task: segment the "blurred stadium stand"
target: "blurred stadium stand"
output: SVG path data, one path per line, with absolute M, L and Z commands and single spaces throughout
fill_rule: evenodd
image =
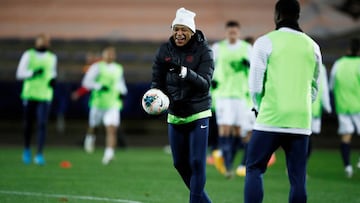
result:
M 106 0 L 102 1 L 94 0 L 0 0 L 0 87 L 3 92 L 0 96 L 0 142 L 5 144 L 18 143 L 21 135 L 21 122 L 22 110 L 20 97 L 21 83 L 15 80 L 15 72 L 22 53 L 33 46 L 33 37 L 42 32 L 49 33 L 52 38 L 52 50 L 58 55 L 58 79 L 53 106 L 49 131 L 57 135 L 55 123 L 56 115 L 64 114 L 67 121 L 65 133 L 53 142 L 70 143 L 73 135 L 79 139 L 85 133 L 87 113 L 87 97 L 76 102 L 70 101 L 70 92 L 79 87 L 83 74 L 82 69 L 88 52 L 99 52 L 107 45 L 114 45 L 117 49 L 117 59 L 124 66 L 126 79 L 129 90 L 129 94 L 125 101 L 125 108 L 122 113 L 123 119 L 123 133 L 134 136 L 129 140 L 129 144 L 161 144 L 166 143 L 166 132 L 165 117 L 153 118 L 146 115 L 141 109 L 140 102 L 141 96 L 149 86 L 152 60 L 160 43 L 167 40 L 170 34 L 170 25 L 174 17 L 176 9 L 183 6 L 197 13 L 196 21 L 198 29 L 203 30 L 211 43 L 224 37 L 224 23 L 230 19 L 238 20 L 242 26 L 242 35 L 256 37 L 273 29 L 273 8 L 276 0 L 221 0 L 190 0 L 178 1 L 156 0 Z M 329 72 L 334 61 L 345 53 L 348 40 L 352 37 L 360 37 L 359 1 L 339 0 L 300 0 L 302 5 L 301 24 L 305 32 L 313 36 L 320 45 L 323 53 L 324 62 Z M 321 140 L 321 146 L 328 147 L 335 146 L 337 139 L 336 130 L 337 125 L 336 116 L 333 114 L 324 116 L 324 129 L 322 134 L 327 134 L 326 138 L 315 138 Z M 159 138 L 150 141 L 142 139 L 143 135 L 151 135 Z

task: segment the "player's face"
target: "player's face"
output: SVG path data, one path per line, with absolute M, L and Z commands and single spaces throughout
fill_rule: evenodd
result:
M 50 40 L 48 36 L 44 34 L 40 35 L 36 38 L 35 44 L 36 48 L 48 48 L 50 45 Z
M 233 26 L 231 27 L 227 27 L 226 30 L 226 37 L 229 41 L 233 42 L 237 40 L 240 36 L 240 31 L 239 27 Z
M 113 62 L 114 60 L 115 62 L 116 57 L 116 53 L 115 49 L 111 48 L 108 48 L 104 50 L 102 56 L 103 56 L 103 60 L 109 63 Z
M 186 26 L 180 25 L 175 25 L 173 28 L 173 38 L 175 42 L 176 45 L 180 47 L 186 45 L 189 41 L 193 35 L 194 34 L 191 29 Z

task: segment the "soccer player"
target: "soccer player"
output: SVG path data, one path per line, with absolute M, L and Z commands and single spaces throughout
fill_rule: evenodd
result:
M 318 45 L 300 29 L 298 22 L 300 11 L 300 6 L 297 0 L 280 0 L 276 3 L 274 20 L 276 25 L 276 30 L 268 33 L 257 39 L 254 45 L 250 63 L 249 86 L 250 92 L 254 105 L 258 112 L 251 138 L 248 147 L 248 153 L 246 165 L 246 172 L 244 194 L 245 203 L 257 203 L 262 202 L 264 193 L 263 188 L 263 175 L 266 170 L 267 164 L 273 152 L 281 146 L 285 152 L 290 188 L 288 201 L 292 203 L 299 202 L 303 203 L 307 201 L 306 184 L 306 169 L 308 142 L 311 131 L 311 106 L 317 95 L 318 76 L 322 61 L 320 49 Z
M 23 81 L 23 86 L 21 94 L 21 97 L 23 101 L 24 113 L 24 149 L 22 159 L 25 164 L 31 164 L 32 155 L 30 147 L 32 134 L 32 129 L 35 121 L 37 121 L 37 152 L 34 158 L 34 162 L 39 165 L 45 165 L 45 160 L 43 154 L 43 150 L 47 133 L 47 128 L 48 116 L 50 108 L 50 104 L 53 98 L 53 90 L 57 74 L 56 70 L 57 64 L 57 58 L 55 54 L 49 50 L 50 44 L 50 37 L 45 34 L 41 34 L 36 37 L 35 43 L 35 47 L 25 51 L 20 60 L 16 74 L 16 78 Z
M 360 72 L 359 39 L 353 39 L 350 43 L 348 54 L 337 60 L 333 66 L 330 78 L 330 88 L 334 91 L 335 105 L 335 109 L 338 116 L 339 127 L 338 132 L 341 136 L 341 153 L 347 177 L 352 177 L 353 173 L 353 169 L 350 163 L 350 147 L 352 136 L 356 129 L 358 135 L 360 135 Z M 359 160 L 358 166 L 360 169 L 360 158 Z
M 330 102 L 328 83 L 328 81 L 326 69 L 324 65 L 322 65 L 320 69 L 319 78 L 319 83 L 318 94 L 315 101 L 313 102 L 312 107 L 312 124 L 311 122 L 312 135 L 316 135 L 320 134 L 321 130 L 321 121 L 322 111 L 323 109 L 328 113 L 330 114 L 332 110 Z M 307 157 L 309 158 L 311 154 L 312 150 L 312 143 L 311 138 L 310 136 L 309 140 Z
M 101 57 L 98 57 L 97 54 L 90 52 L 86 54 L 86 64 L 83 66 L 82 71 L 85 74 L 87 72 L 91 65 L 99 61 L 101 61 Z M 79 99 L 85 95 L 87 95 L 90 91 L 84 87 L 83 86 L 79 87 L 79 88 L 72 92 L 71 97 L 72 100 L 75 101 Z
M 106 146 L 102 162 L 105 166 L 113 160 L 117 141 L 116 136 L 118 127 L 120 124 L 120 111 L 122 108 L 122 101 L 127 92 L 127 88 L 126 88 L 122 65 L 116 62 L 116 51 L 114 47 L 106 47 L 103 51 L 102 56 L 102 60 L 93 64 L 85 75 L 82 84 L 87 89 L 91 90 L 89 121 L 89 126 L 86 137 L 85 136 L 84 147 L 85 151 L 89 153 L 93 152 L 95 148 L 95 138 L 96 128 L 102 123 L 106 129 Z
M 214 68 L 212 52 L 203 33 L 195 28 L 195 13 L 184 8 L 179 8 L 171 25 L 172 31 L 172 35 L 167 42 L 161 45 L 156 55 L 153 66 L 152 81 L 151 87 L 162 90 L 170 98 L 170 105 L 168 111 L 168 131 L 174 166 L 190 191 L 189 203 L 207 203 L 211 201 L 204 190 L 206 179 L 206 155 L 208 139 L 209 123 L 209 118 L 211 115 L 211 97 L 209 91 Z
M 214 44 L 212 48 L 214 53 L 215 69 L 213 83 L 217 85 L 216 106 L 216 113 L 219 132 L 219 144 L 220 154 L 214 154 L 214 163 L 217 169 L 228 178 L 232 177 L 232 163 L 235 152 L 242 136 L 246 137 L 246 134 L 241 134 L 241 126 L 247 119 L 246 113 L 248 109 L 246 102 L 246 95 L 248 87 L 248 81 L 247 74 L 249 67 L 249 62 L 252 46 L 248 43 L 239 39 L 240 35 L 240 24 L 236 21 L 228 21 L 225 27 L 226 39 Z M 225 163 L 225 169 L 222 165 L 222 157 Z M 246 144 L 244 149 L 246 152 Z

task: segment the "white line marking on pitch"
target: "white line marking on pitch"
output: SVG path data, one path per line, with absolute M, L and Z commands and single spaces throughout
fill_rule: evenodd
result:
M 121 199 L 115 199 L 102 197 L 82 196 L 73 195 L 57 194 L 35 193 L 37 192 L 28 192 L 12 191 L 0 190 L 0 193 L 5 194 L 23 196 L 36 196 L 40 197 L 59 198 L 78 199 L 82 200 L 101 201 L 111 202 L 130 203 L 143 203 L 141 202 L 136 201 Z

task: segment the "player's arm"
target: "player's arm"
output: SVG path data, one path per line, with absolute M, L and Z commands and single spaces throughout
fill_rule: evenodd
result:
M 151 88 L 155 88 L 160 89 L 164 92 L 165 92 L 165 83 L 167 70 L 165 66 L 167 65 L 164 62 L 164 55 L 161 53 L 167 52 L 165 45 L 163 45 L 158 49 L 152 68 L 152 75 Z
M 186 68 L 186 72 L 184 77 L 183 78 L 184 80 L 189 82 L 197 89 L 201 91 L 208 91 L 210 87 L 213 74 L 214 70 L 214 66 L 213 55 L 212 51 L 210 48 L 206 47 L 204 51 L 202 53 L 200 57 L 202 60 L 197 68 L 197 70 L 195 71 L 191 69 L 184 67 L 182 68 Z
M 330 102 L 329 92 L 328 81 L 327 74 L 325 66 L 322 66 L 321 73 L 321 80 L 323 89 L 322 96 L 322 104 L 324 108 L 327 113 L 331 113 L 332 111 L 331 105 Z
M 54 63 L 52 67 L 51 68 L 51 80 L 49 82 L 49 86 L 53 88 L 54 88 L 56 84 L 57 70 L 57 58 L 55 54 L 54 57 Z
M 318 92 L 319 82 L 320 69 L 323 65 L 322 60 L 322 56 L 320 51 L 320 47 L 314 42 L 314 47 L 315 55 L 316 65 L 313 76 L 311 87 L 312 87 L 311 90 L 312 102 L 314 102 L 316 100 Z
M 250 93 L 254 106 L 255 110 L 258 110 L 260 105 L 263 94 L 263 89 L 265 74 L 267 66 L 267 61 L 271 53 L 272 49 L 272 44 L 270 40 L 267 36 L 263 36 L 258 39 L 254 44 L 254 46 L 251 52 L 250 62 L 249 83 L 249 89 Z
M 335 62 L 331 70 L 329 84 L 329 89 L 332 91 L 334 88 L 335 79 L 337 68 L 338 62 Z
M 223 78 L 219 75 L 221 74 L 221 70 L 216 67 L 215 66 L 218 54 L 219 47 L 219 43 L 214 43 L 211 48 L 213 53 L 214 66 L 214 70 L 213 77 L 211 83 L 212 88 L 215 89 L 219 86 L 220 78 Z
M 123 74 L 122 74 L 119 79 L 117 85 L 117 89 L 120 93 L 120 98 L 123 99 L 124 99 L 125 95 L 126 96 L 128 92 L 126 85 L 125 79 Z
M 82 86 L 90 90 L 100 90 L 102 87 L 102 85 L 96 82 L 96 79 L 99 73 L 99 69 L 97 64 L 92 64 L 88 71 L 85 75 L 82 82 Z
M 29 53 L 27 52 L 25 52 L 21 57 L 20 61 L 17 68 L 16 74 L 16 78 L 19 80 L 23 80 L 29 78 L 31 78 L 33 75 L 33 71 L 32 71 L 28 69 L 29 61 Z

